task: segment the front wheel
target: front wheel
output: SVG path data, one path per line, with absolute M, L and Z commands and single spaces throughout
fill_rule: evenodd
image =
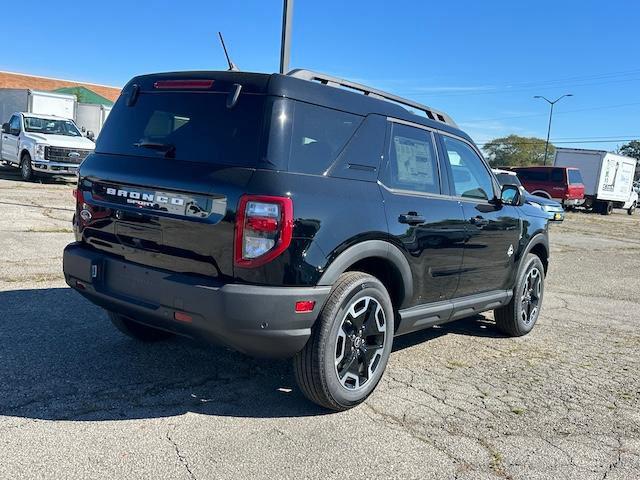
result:
M 293 365 L 297 382 L 306 397 L 317 404 L 336 411 L 349 409 L 364 401 L 375 388 L 382 376 L 391 353 L 394 331 L 394 312 L 388 292 L 382 283 L 373 276 L 359 272 L 348 272 L 340 276 L 314 326 L 311 337 L 302 351 L 294 357 Z
M 31 181 L 33 178 L 33 171 L 31 162 L 31 158 L 26 152 L 21 159 L 20 166 L 21 178 L 25 181 Z
M 502 332 L 510 336 L 523 336 L 531 331 L 538 319 L 542 303 L 544 291 L 544 267 L 539 257 L 533 254 L 528 254 L 524 260 L 524 264 L 519 273 L 512 299 L 509 304 L 494 311 L 497 328 Z
M 638 203 L 634 202 L 631 207 L 627 210 L 628 215 L 633 215 L 635 212 L 637 205 L 637 204 Z

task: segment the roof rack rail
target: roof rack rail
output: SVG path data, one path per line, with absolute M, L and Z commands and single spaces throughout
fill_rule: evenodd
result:
M 346 88 L 358 91 L 369 97 L 376 98 L 392 102 L 400 105 L 404 107 L 409 107 L 423 112 L 429 119 L 441 122 L 457 128 L 457 125 L 449 115 L 422 104 L 361 84 L 342 79 L 325 74 L 303 69 L 295 69 L 286 74 L 289 76 L 310 81 L 317 81 L 325 85 Z

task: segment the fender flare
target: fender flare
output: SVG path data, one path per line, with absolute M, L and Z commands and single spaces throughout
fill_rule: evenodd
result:
M 544 233 L 540 232 L 534 235 L 529 241 L 526 246 L 520 259 L 518 267 L 518 272 L 520 271 L 527 255 L 532 251 L 532 249 L 538 245 L 542 245 L 545 249 L 547 254 L 546 262 L 547 260 L 547 266 L 550 257 L 550 251 L 549 246 L 548 235 Z
M 349 247 L 341 253 L 331 262 L 322 275 L 317 285 L 333 285 L 340 275 L 345 272 L 348 268 L 361 260 L 368 258 L 382 258 L 392 263 L 402 278 L 404 293 L 401 305 L 413 297 L 413 279 L 411 269 L 408 261 L 400 249 L 394 245 L 386 241 L 378 240 L 368 240 Z

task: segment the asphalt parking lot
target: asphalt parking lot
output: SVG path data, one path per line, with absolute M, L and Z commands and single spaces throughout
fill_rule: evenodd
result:
M 502 337 L 494 328 L 491 315 L 472 318 L 398 339 L 383 381 L 363 406 L 344 413 L 326 413 L 305 400 L 298 391 L 288 362 L 269 362 L 247 358 L 228 350 L 179 339 L 143 346 L 117 333 L 100 310 L 66 287 L 61 272 L 62 247 L 73 239 L 70 223 L 73 211 L 72 185 L 57 181 L 25 184 L 11 171 L 0 168 L 0 478 L 81 479 L 345 478 L 532 479 L 640 479 L 640 215 L 630 217 L 620 210 L 610 217 L 570 212 L 565 223 L 552 228 L 552 256 L 542 315 L 531 335 L 516 339 Z

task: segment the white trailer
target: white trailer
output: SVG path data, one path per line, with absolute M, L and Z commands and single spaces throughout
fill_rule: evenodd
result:
M 111 110 L 111 106 L 97 104 L 77 103 L 76 123 L 81 129 L 90 138 L 98 135 Z M 92 136 L 89 132 L 93 134 Z
M 0 123 L 8 122 L 10 117 L 16 112 L 33 113 L 33 114 L 54 116 L 69 119 L 75 119 L 77 102 L 76 97 L 72 95 L 27 89 L 0 89 Z
M 636 159 L 600 150 L 575 149 L 571 148 L 556 148 L 554 166 L 579 168 L 581 172 L 585 189 L 585 200 L 584 207 L 591 208 L 604 214 L 610 214 L 613 208 L 625 208 L 632 214 L 637 204 L 637 194 L 633 189 L 633 183 L 636 165 Z

